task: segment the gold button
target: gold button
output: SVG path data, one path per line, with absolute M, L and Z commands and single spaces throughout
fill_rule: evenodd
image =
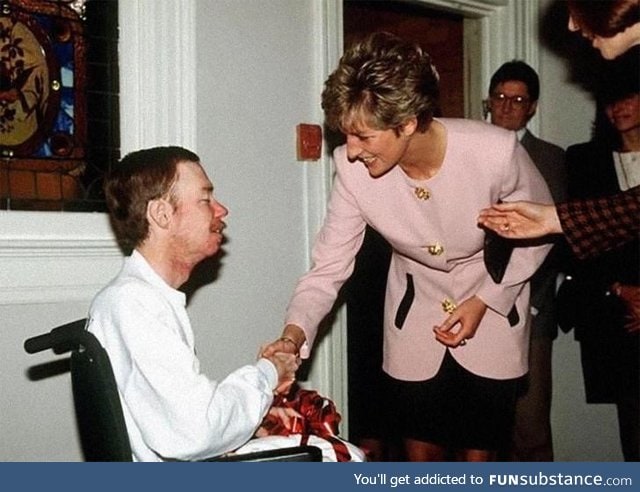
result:
M 457 306 L 453 301 L 447 298 L 445 298 L 441 303 L 443 311 L 448 314 L 452 314 L 455 310 Z
M 443 247 L 440 243 L 437 242 L 435 243 L 427 246 L 427 249 L 430 254 L 434 256 L 438 256 L 442 254 L 444 252 L 444 248 Z
M 417 187 L 414 189 L 414 193 L 418 199 L 423 200 L 427 200 L 430 198 L 431 194 L 430 194 L 429 190 L 426 189 L 421 187 Z

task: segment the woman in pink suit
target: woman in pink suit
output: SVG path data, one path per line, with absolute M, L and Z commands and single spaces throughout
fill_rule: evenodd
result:
M 326 83 L 321 100 L 328 125 L 345 133 L 347 143 L 334 151 L 336 176 L 325 221 L 313 249 L 313 268 L 300 279 L 289 305 L 283 335 L 265 350 L 299 352 L 307 358 L 320 322 L 333 306 L 339 289 L 353 271 L 354 258 L 362 242 L 366 223 L 382 234 L 393 248 L 385 305 L 383 369 L 388 376 L 390 392 L 399 419 L 396 423 L 403 436 L 409 461 L 444 460 L 454 451 L 461 460 L 487 461 L 509 436 L 518 381 L 527 372 L 529 291 L 527 281 L 542 262 L 549 246 L 516 247 L 500 284 L 491 279 L 483 261 L 484 232 L 476 224 L 477 209 L 498 200 L 551 200 L 546 184 L 513 133 L 482 122 L 434 117 L 438 102 L 438 76 L 428 54 L 418 46 L 386 33 L 375 33 L 347 51 Z

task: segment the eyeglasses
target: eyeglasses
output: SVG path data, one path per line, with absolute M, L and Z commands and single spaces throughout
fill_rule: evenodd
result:
M 529 97 L 517 95 L 518 96 L 508 96 L 503 93 L 494 93 L 490 95 L 490 101 L 494 104 L 504 105 L 507 101 L 511 103 L 514 108 L 522 109 L 531 102 Z

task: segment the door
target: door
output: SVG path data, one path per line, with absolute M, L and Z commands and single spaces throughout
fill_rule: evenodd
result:
M 440 75 L 441 103 L 442 115 L 450 117 L 464 117 L 464 45 L 463 40 L 464 28 L 463 15 L 439 11 L 420 4 L 409 3 L 404 1 L 374 1 L 344 0 L 344 38 L 346 46 L 354 39 L 375 31 L 384 30 L 417 42 L 430 54 Z

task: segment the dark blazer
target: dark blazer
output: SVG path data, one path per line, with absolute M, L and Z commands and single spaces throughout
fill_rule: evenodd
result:
M 531 279 L 531 304 L 537 313 L 532 319 L 532 338 L 545 337 L 555 338 L 557 334 L 557 315 L 555 301 L 556 280 L 558 275 L 567 259 L 567 247 L 565 242 L 562 238 L 558 238 L 554 247 L 538 270 Z M 559 203 L 567 199 L 567 173 L 564 150 L 560 147 L 536 137 L 527 129 L 521 143 L 546 181 L 555 203 Z
M 624 327 L 625 308 L 622 302 L 610 292 L 611 284 L 618 281 L 624 284 L 638 285 L 640 278 L 640 245 L 637 239 L 619 248 L 587 260 L 574 259 L 569 269 L 571 280 L 563 283 L 560 294 L 560 306 L 562 310 L 563 322 L 575 328 L 576 338 L 580 341 L 587 402 L 613 402 L 621 394 L 638 391 L 638 333 L 627 333 Z M 611 149 L 604 145 L 594 142 L 571 146 L 567 149 L 568 185 L 569 199 L 589 199 L 620 192 Z
M 613 194 L 620 191 L 611 150 L 605 146 L 594 142 L 571 146 L 567 151 L 568 176 L 569 180 L 568 187 L 569 199 L 588 199 Z M 582 261 L 576 261 L 574 268 L 592 280 L 607 286 L 616 281 L 633 284 L 638 284 L 639 276 L 639 254 L 638 243 L 637 239 L 624 246 L 611 252 L 606 252 L 594 259 Z
M 543 176 L 548 186 L 555 204 L 565 201 L 567 196 L 567 171 L 565 161 L 565 151 L 560 147 L 536 137 L 528 130 L 526 130 L 521 142 L 538 169 Z

